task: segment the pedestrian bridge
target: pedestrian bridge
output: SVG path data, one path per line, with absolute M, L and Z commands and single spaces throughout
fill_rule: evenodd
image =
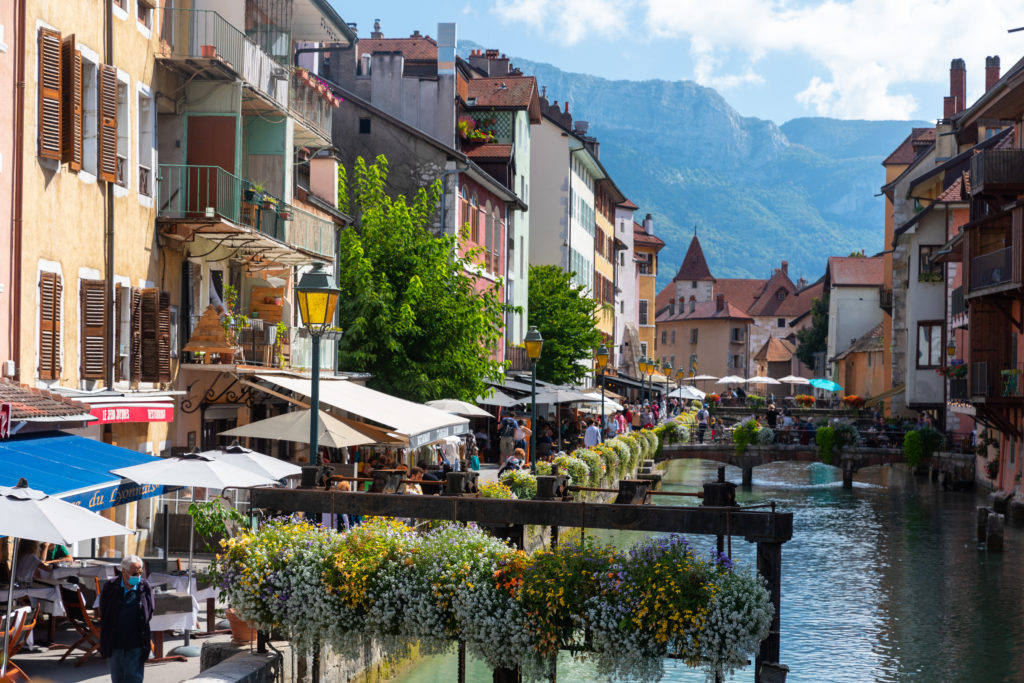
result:
M 742 471 L 742 485 L 750 485 L 752 481 L 752 471 L 754 467 L 777 462 L 794 461 L 801 462 L 821 462 L 815 446 L 796 444 L 750 445 L 742 455 L 737 455 L 733 443 L 678 443 L 664 445 L 659 460 L 688 459 L 709 460 L 739 467 Z M 843 488 L 852 488 L 853 477 L 857 471 L 869 467 L 907 463 L 901 448 L 877 448 L 857 446 L 847 448 L 834 455 L 832 465 L 843 471 Z M 950 453 L 941 452 L 934 455 L 920 466 L 931 474 L 937 473 L 941 483 L 957 488 L 972 485 L 974 481 L 976 457 L 972 454 Z

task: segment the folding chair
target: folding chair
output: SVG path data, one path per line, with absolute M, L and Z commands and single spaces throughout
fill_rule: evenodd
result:
M 13 622 L 10 629 L 8 649 L 5 654 L 7 661 L 7 672 L 1 683 L 13 683 L 20 680 L 31 683 L 31 679 L 25 673 L 11 658 L 20 651 L 27 636 L 35 626 L 38 607 L 34 609 L 21 608 L 12 612 Z M 0 629 L 0 643 L 6 634 Z
M 68 648 L 60 660 L 62 662 L 77 648 L 81 647 L 86 652 L 78 660 L 74 666 L 80 666 L 90 656 L 97 651 L 100 643 L 100 632 L 98 624 L 90 615 L 84 600 L 83 593 L 76 588 L 69 588 L 62 586 L 60 590 L 63 604 L 67 618 L 81 637 Z

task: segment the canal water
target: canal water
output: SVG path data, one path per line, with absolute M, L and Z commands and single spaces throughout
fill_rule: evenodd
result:
M 1024 529 L 1007 528 L 1004 553 L 989 553 L 975 541 L 975 507 L 987 503 L 983 494 L 943 491 L 935 484 L 916 478 L 903 467 L 871 468 L 857 473 L 852 491 L 842 489 L 839 470 L 817 463 L 780 463 L 755 468 L 752 489 L 737 491 L 741 505 L 776 500 L 780 510 L 794 512 L 794 538 L 783 546 L 782 662 L 790 667 L 788 683 L 1018 683 L 1024 680 Z M 701 483 L 715 478 L 716 464 L 702 461 L 673 461 L 665 477 L 665 490 L 698 491 Z M 396 680 L 401 683 L 456 682 L 455 655 L 430 657 Z M 566 656 L 559 659 L 558 683 L 580 683 L 603 680 L 587 662 L 577 662 Z M 664 680 L 673 683 L 701 683 L 703 672 L 670 662 Z M 466 680 L 475 683 L 491 683 L 491 672 L 483 663 L 469 660 Z M 754 545 L 734 537 L 732 547 L 734 560 L 754 563 Z M 643 535 L 638 532 L 610 532 L 603 538 L 626 546 Z M 753 682 L 753 665 L 728 680 Z M 740 470 L 729 467 L 726 478 L 739 484 Z M 712 548 L 715 538 L 694 537 L 693 542 Z

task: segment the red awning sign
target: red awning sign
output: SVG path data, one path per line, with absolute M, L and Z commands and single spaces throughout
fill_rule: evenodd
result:
M 173 405 L 167 404 L 130 404 L 126 405 L 113 405 L 95 406 L 91 408 L 90 414 L 98 419 L 93 424 L 168 422 L 173 421 L 174 415 Z

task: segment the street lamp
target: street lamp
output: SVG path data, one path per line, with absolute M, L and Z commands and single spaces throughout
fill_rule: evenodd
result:
M 302 487 L 312 487 L 316 485 L 317 472 L 321 464 L 318 441 L 319 408 L 320 338 L 333 321 L 340 291 L 334 287 L 330 277 L 323 269 L 322 264 L 316 263 L 312 270 L 303 275 L 296 289 L 296 293 L 302 324 L 308 330 L 312 343 L 312 363 L 310 433 L 310 451 L 309 466 L 304 468 L 302 474 Z
M 531 362 L 531 429 L 530 452 L 529 456 L 532 474 L 536 475 L 537 469 L 535 456 L 536 452 L 537 427 L 536 384 L 536 373 L 537 363 L 541 354 L 544 339 L 535 326 L 530 326 L 524 340 L 527 355 Z
M 645 385 L 648 359 L 644 355 L 638 362 L 638 370 L 640 374 L 641 384 L 641 404 L 646 398 L 646 383 Z
M 603 343 L 596 351 L 596 368 L 599 370 L 601 378 L 601 430 L 600 441 L 604 441 L 605 423 L 605 397 L 604 374 L 609 358 L 609 351 Z
M 666 362 L 663 368 L 665 379 L 665 405 L 666 403 L 665 411 L 668 412 L 668 401 L 669 387 L 673 370 L 671 363 Z

